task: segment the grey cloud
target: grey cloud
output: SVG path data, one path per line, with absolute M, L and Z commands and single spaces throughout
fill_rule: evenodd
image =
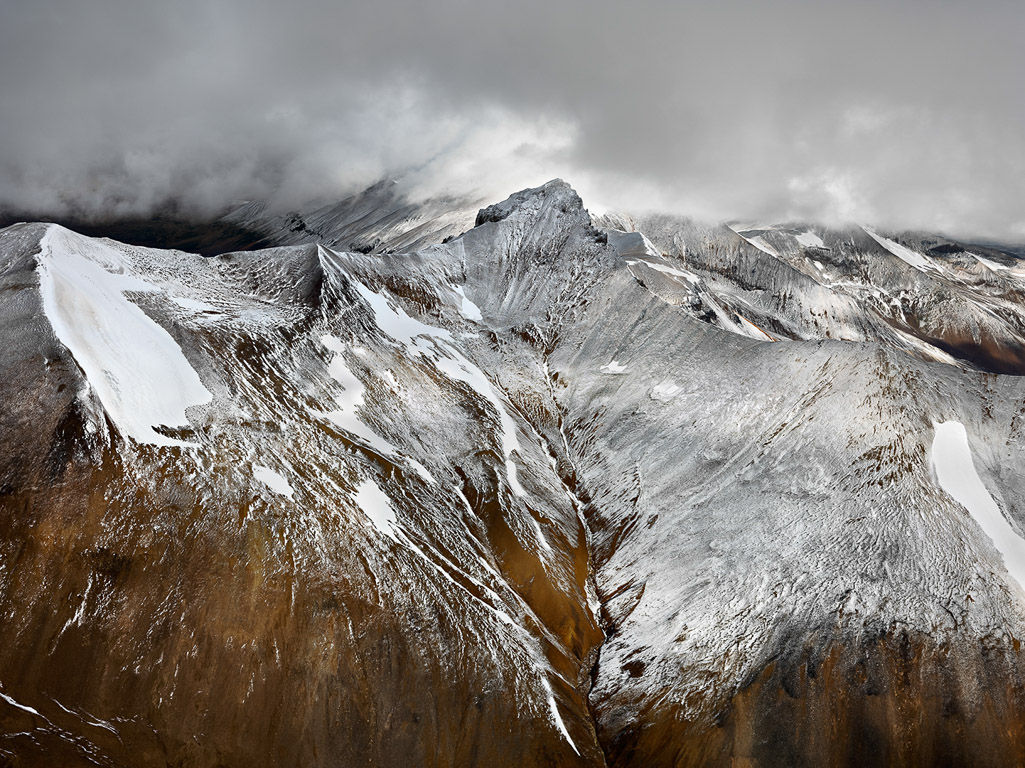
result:
M 706 217 L 860 219 L 884 225 L 1025 238 L 1025 103 L 1019 95 L 1025 56 L 1016 38 L 1025 24 L 1023 4 L 995 0 L 971 4 L 925 0 L 894 2 L 607 2 L 378 2 L 187 0 L 159 5 L 115 0 L 3 0 L 0 52 L 0 204 L 41 212 L 138 213 L 175 201 L 187 211 L 210 211 L 241 198 L 272 198 L 283 206 L 343 194 L 387 175 L 407 175 L 423 194 L 466 191 L 494 197 L 559 174 L 578 187 L 588 204 L 631 209 L 665 209 Z

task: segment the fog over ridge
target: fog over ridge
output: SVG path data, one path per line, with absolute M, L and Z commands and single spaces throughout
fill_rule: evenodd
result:
M 886 226 L 1025 239 L 1025 102 L 1019 97 L 1025 57 L 1017 38 L 1025 25 L 1025 7 L 1015 2 L 836 2 L 608 3 L 387 2 L 372 4 L 304 0 L 291 4 L 221 0 L 154 5 L 117 0 L 5 2 L 0 33 L 0 206 L 44 214 L 136 215 L 174 203 L 185 213 L 210 213 L 240 199 L 268 199 L 282 207 L 341 197 L 384 177 L 402 175 L 418 195 L 464 193 L 493 199 L 561 175 L 595 208 L 658 209 L 717 219 L 869 221 Z

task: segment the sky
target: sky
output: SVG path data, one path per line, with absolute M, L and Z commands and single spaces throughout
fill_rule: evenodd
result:
M 173 207 L 187 215 L 209 215 L 244 199 L 262 199 L 284 209 L 343 197 L 383 178 L 401 178 L 413 196 L 451 195 L 498 199 L 558 176 L 573 184 L 591 210 L 662 211 L 715 220 L 851 222 L 1025 241 L 1025 4 L 1019 0 L 858 0 L 582 1 L 396 0 L 362 3 L 333 0 L 174 0 L 0 0 L 0 205 L 39 215 L 134 216 Z

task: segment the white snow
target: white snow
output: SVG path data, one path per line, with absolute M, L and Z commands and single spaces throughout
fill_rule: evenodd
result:
M 740 327 L 742 332 L 749 337 L 760 340 L 774 341 L 774 339 L 741 315 L 737 315 L 741 323 Z
M 396 340 L 408 345 L 413 345 L 414 339 L 420 336 L 426 336 L 451 340 L 451 333 L 442 329 L 427 325 L 407 315 L 401 307 L 393 308 L 384 295 L 374 292 L 358 281 L 353 279 L 354 285 L 361 296 L 370 306 L 374 314 L 376 323 L 382 331 Z
M 920 270 L 931 269 L 939 268 L 922 255 L 894 241 L 879 235 L 870 229 L 863 226 L 862 229 L 874 240 L 886 250 L 906 263 Z
M 484 373 L 479 368 L 453 348 L 447 345 L 445 349 L 452 357 L 437 356 L 433 362 L 439 370 L 451 378 L 466 383 L 478 394 L 492 404 L 498 413 L 501 427 L 501 438 L 509 484 L 514 494 L 521 497 L 526 496 L 525 491 L 518 480 L 517 468 L 511 457 L 512 453 L 520 448 L 516 431 L 516 425 Z
M 555 554 L 539 522 L 535 519 L 531 518 L 539 544 L 544 551 L 550 555 Z
M 391 505 L 389 497 L 384 493 L 373 479 L 366 479 L 357 487 L 356 502 L 378 531 L 397 543 L 401 543 L 394 530 L 396 523 L 395 512 Z
M 254 465 L 253 470 L 254 477 L 259 481 L 277 493 L 288 498 L 289 500 L 293 500 L 294 496 L 294 491 L 287 479 L 277 472 L 263 465 Z
M 796 235 L 796 239 L 802 246 L 822 248 L 824 247 L 824 243 L 820 236 L 811 231 L 806 231 L 806 232 Z
M 357 410 L 363 406 L 365 391 L 364 384 L 348 369 L 343 354 L 347 346 L 336 337 L 327 334 L 321 337 L 321 343 L 329 350 L 335 353 L 329 364 L 329 373 L 343 388 L 343 392 L 335 396 L 336 410 L 328 412 L 314 412 L 317 416 L 328 419 L 342 429 L 360 438 L 374 450 L 383 455 L 390 457 L 399 455 L 398 449 L 358 417 Z M 427 482 L 432 484 L 437 483 L 435 479 L 422 463 L 406 456 L 407 463 Z M 395 382 L 394 376 L 385 371 L 390 377 L 391 382 Z
M 661 383 L 655 386 L 651 393 L 651 397 L 658 401 L 668 401 L 674 397 L 682 391 L 683 388 L 671 381 L 666 383 Z
M 673 267 L 663 262 L 659 262 L 639 259 L 629 259 L 625 262 L 630 266 L 641 264 L 657 271 L 683 278 L 692 284 L 697 285 L 700 281 L 700 277 L 688 271 Z
M 453 379 L 467 384 L 478 394 L 490 402 L 498 412 L 501 428 L 501 439 L 510 489 L 517 496 L 526 496 L 525 490 L 518 480 L 517 468 L 512 459 L 512 453 L 519 450 L 516 425 L 486 375 L 454 347 L 452 334 L 446 330 L 425 324 L 407 315 L 401 307 L 393 307 L 385 296 L 372 291 L 357 280 L 352 279 L 354 286 L 373 311 L 376 323 L 381 330 L 396 341 L 403 343 L 412 354 L 418 354 L 430 359 L 438 370 Z M 362 390 L 359 396 L 362 403 Z
M 154 426 L 181 427 L 189 425 L 186 408 L 211 402 L 211 396 L 171 335 L 123 295 L 126 291 L 154 291 L 153 286 L 127 273 L 124 257 L 113 247 L 52 225 L 42 240 L 38 259 L 44 311 L 58 339 L 68 348 L 114 423 L 123 434 L 137 442 L 163 446 L 199 446 L 156 433 Z
M 768 244 L 760 234 L 751 238 L 745 238 L 749 243 L 767 254 L 778 257 L 778 254 L 773 247 Z
M 1001 554 L 1008 572 L 1021 587 L 1025 588 L 1025 542 L 1013 529 L 984 485 L 974 466 L 965 428 L 960 422 L 951 421 L 942 423 L 934 423 L 935 435 L 932 445 L 930 461 L 941 488 L 960 504 L 967 509 Z
M 44 716 L 35 709 L 29 706 L 20 703 L 6 694 L 0 692 L 0 699 L 2 699 L 10 705 L 21 710 L 42 718 L 46 720 Z
M 215 307 L 201 301 L 186 297 L 172 295 L 168 295 L 171 301 L 180 307 L 186 309 L 201 313 L 211 313 L 220 314 Z
M 335 353 L 329 364 L 329 374 L 342 386 L 343 392 L 335 396 L 335 403 L 337 410 L 320 414 L 344 430 L 360 438 L 378 452 L 390 456 L 396 453 L 396 448 L 378 434 L 361 420 L 355 411 L 363 406 L 365 388 L 361 381 L 348 369 L 343 354 L 347 346 L 333 335 L 323 335 L 320 342 L 329 350 Z
M 747 231 L 755 231 L 761 229 L 761 227 L 755 226 L 748 227 L 747 225 L 737 224 L 727 224 L 726 226 L 736 234 L 751 245 L 767 254 L 778 258 L 779 254 L 766 242 L 760 234 L 752 237 L 748 237 L 740 233 Z
M 971 252 L 971 254 L 977 261 L 993 271 L 1008 270 L 1007 266 L 998 263 L 975 254 Z
M 611 360 L 610 362 L 600 367 L 598 372 L 614 375 L 618 375 L 626 373 L 627 369 L 627 365 L 622 365 L 615 360 Z
M 561 717 L 551 684 L 544 678 L 543 683 L 546 689 L 551 720 L 562 734 L 573 750 L 576 754 L 580 754 L 574 742 L 569 734 L 562 717 Z
M 466 319 L 475 322 L 480 322 L 483 318 L 480 308 L 472 301 L 466 297 L 463 287 L 453 285 L 452 288 L 457 293 L 461 300 L 460 309 L 460 314 Z

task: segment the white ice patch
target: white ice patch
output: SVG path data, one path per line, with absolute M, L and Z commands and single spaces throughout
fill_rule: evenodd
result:
M 541 525 L 536 519 L 531 518 L 539 544 L 544 551 L 550 555 L 554 554 L 554 551 L 549 543 Z
M 652 261 L 636 259 L 628 259 L 626 262 L 628 266 L 632 266 L 640 264 L 660 272 L 683 278 L 695 286 L 699 283 L 701 278 L 690 272 L 673 267 L 663 262 Z
M 527 495 L 518 480 L 517 469 L 512 459 L 512 453 L 520 448 L 517 436 L 515 423 L 484 373 L 475 365 L 450 346 L 445 348 L 453 357 L 437 357 L 434 361 L 435 366 L 442 372 L 451 378 L 468 384 L 474 391 L 493 405 L 499 416 L 501 428 L 501 439 L 509 485 L 514 494 L 521 497 Z
M 749 243 L 767 254 L 777 257 L 779 255 L 772 246 L 768 244 L 760 234 L 751 238 L 745 238 Z
M 480 322 L 483 318 L 480 308 L 476 304 L 466 297 L 463 287 L 454 285 L 451 286 L 461 299 L 460 310 L 460 314 L 466 319 L 475 322 Z
M 16 708 L 34 715 L 48 721 L 44 716 L 35 709 L 29 706 L 20 703 L 6 694 L 0 692 L 0 699 L 2 699 L 10 705 Z
M 810 247 L 821 248 L 825 247 L 822 239 L 818 235 L 811 231 L 806 231 L 806 232 L 796 235 L 796 241 L 805 247 Z
M 220 314 L 216 308 L 201 301 L 185 297 L 170 295 L 170 300 L 181 308 L 204 314 L 211 313 Z
M 610 362 L 600 367 L 599 372 L 612 375 L 619 375 L 627 373 L 627 365 L 622 365 L 615 360 L 611 360 Z
M 967 509 L 1001 554 L 1008 572 L 1021 587 L 1025 588 L 1025 542 L 1012 528 L 985 487 L 974 466 L 965 428 L 960 422 L 952 421 L 934 424 L 935 434 L 932 445 L 930 461 L 941 488 L 960 504 Z
M 557 728 L 562 734 L 573 750 L 576 754 L 580 754 L 573 740 L 569 734 L 558 708 L 553 689 L 547 680 L 543 678 L 543 683 L 546 689 L 550 715 L 552 721 Z
M 356 496 L 356 502 L 378 531 L 397 543 L 401 543 L 394 530 L 396 523 L 396 517 L 388 496 L 384 493 L 373 479 L 367 479 L 358 486 Z
M 975 254 L 971 253 L 972 256 L 980 263 L 992 271 L 1000 271 L 1010 269 L 1006 266 L 998 263 Z
M 265 466 L 259 465 L 254 465 L 253 474 L 255 478 L 275 492 L 293 501 L 294 491 L 287 479 L 277 472 Z
M 171 335 L 124 296 L 124 291 L 154 291 L 153 286 L 125 272 L 124 257 L 113 247 L 52 225 L 42 240 L 38 258 L 43 309 L 58 339 L 72 354 L 113 422 L 124 435 L 138 442 L 162 446 L 199 446 L 161 435 L 152 428 L 156 426 L 180 427 L 189 426 L 186 408 L 211 402 L 211 396 Z
M 666 382 L 656 385 L 652 390 L 651 397 L 658 401 L 669 401 L 683 390 L 680 386 L 672 382 Z
M 867 234 L 881 246 L 892 254 L 913 267 L 920 270 L 934 269 L 938 267 L 931 262 L 922 255 L 894 241 L 879 235 L 866 227 L 861 227 Z
M 427 325 L 407 315 L 401 307 L 393 308 L 384 295 L 374 292 L 358 281 L 352 280 L 353 284 L 362 297 L 370 306 L 374 314 L 376 323 L 380 329 L 390 337 L 407 345 L 412 345 L 415 338 L 419 336 L 426 336 L 451 340 L 451 332 L 432 326 Z

